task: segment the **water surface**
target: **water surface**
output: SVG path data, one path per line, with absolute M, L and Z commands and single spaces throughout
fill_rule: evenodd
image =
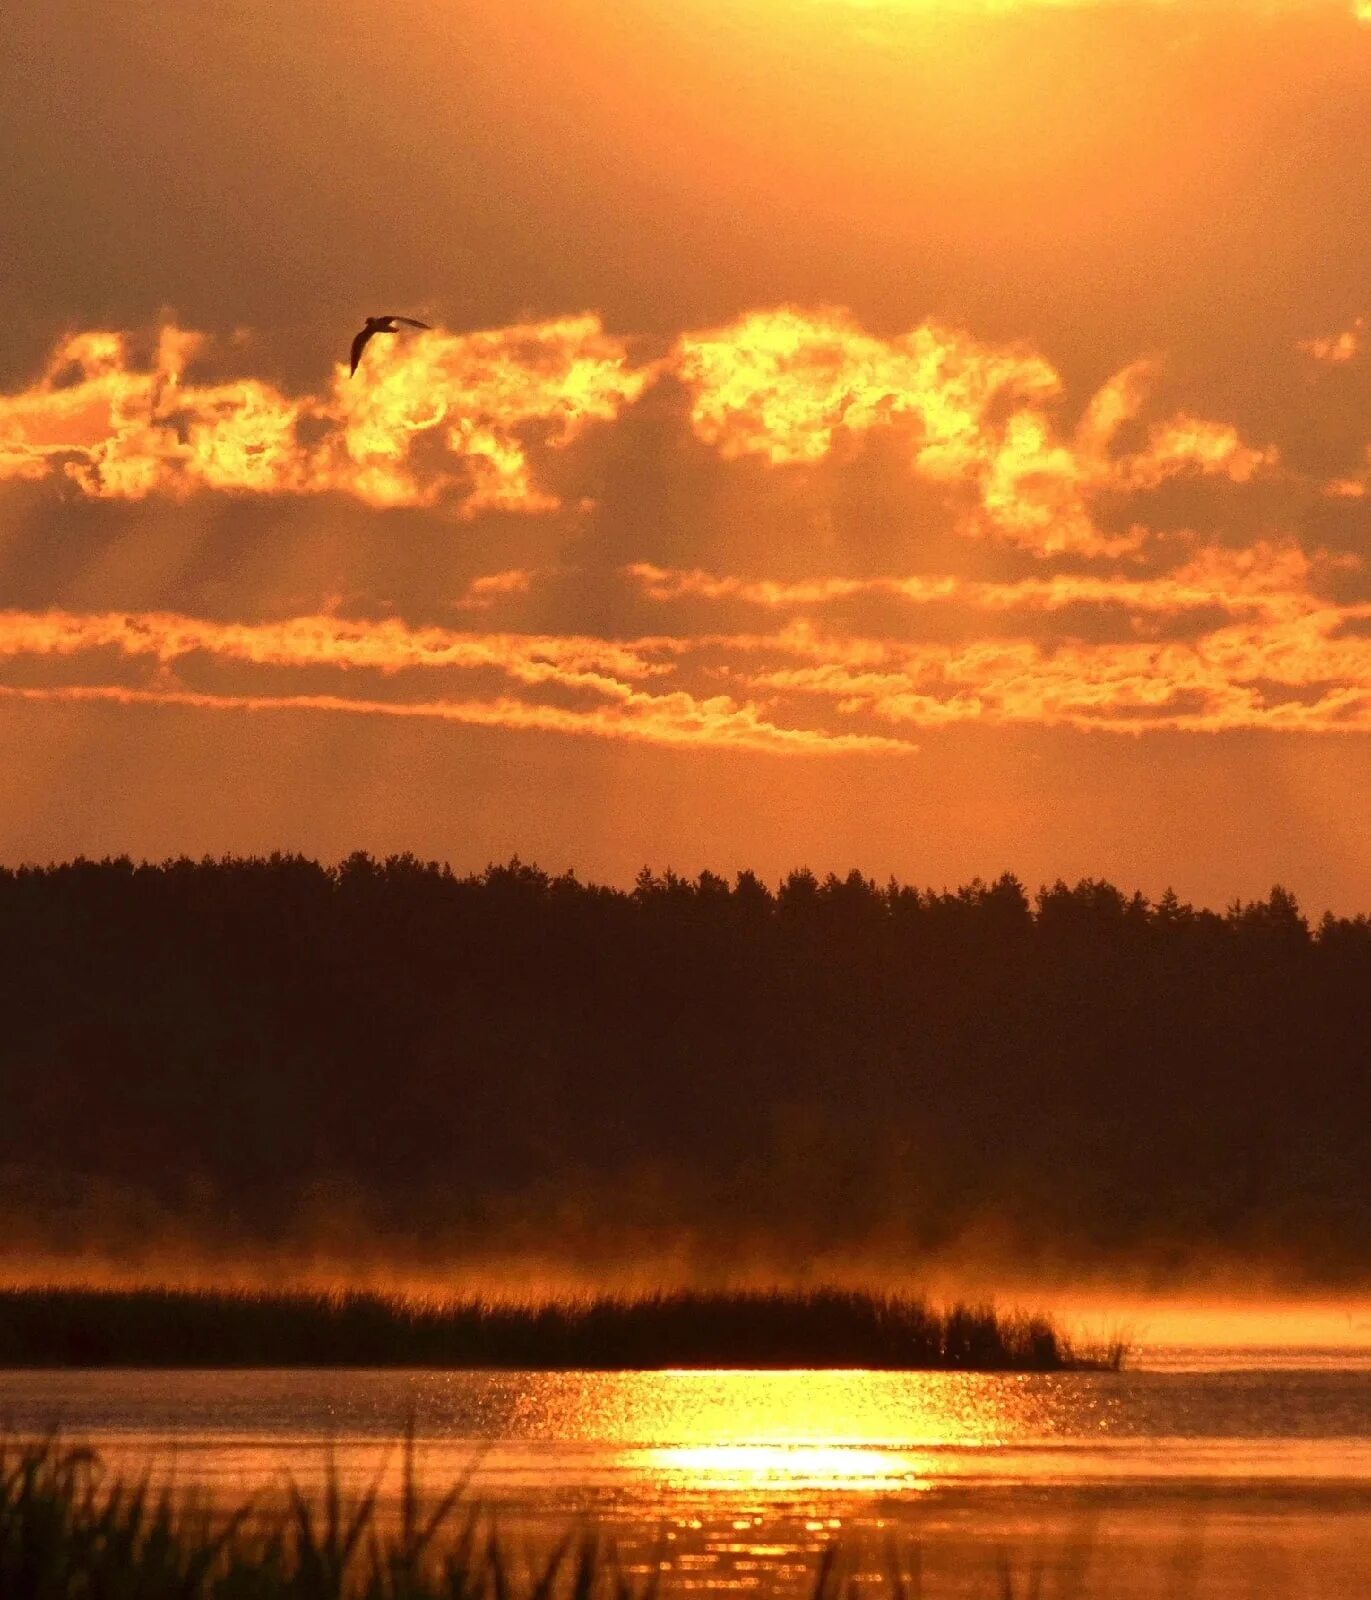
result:
M 1010 1374 L 823 1372 L 554 1373 L 355 1371 L 0 1372 L 0 1415 L 21 1431 L 60 1425 L 124 1464 L 174 1465 L 177 1480 L 230 1499 L 286 1476 L 317 1484 L 331 1457 L 348 1485 L 358 1489 L 379 1472 L 389 1495 L 398 1487 L 398 1434 L 412 1415 L 424 1480 L 436 1489 L 463 1473 L 504 1529 L 531 1548 L 580 1517 L 606 1528 L 631 1565 L 667 1560 L 673 1580 L 694 1588 L 781 1589 L 801 1583 L 818 1549 L 840 1539 L 860 1580 L 878 1578 L 895 1548 L 920 1556 L 929 1593 L 991 1593 L 1000 1556 L 1025 1574 L 1037 1564 L 1060 1593 L 1371 1595 L 1371 1364 L 1362 1353 L 1171 1351 L 1126 1374 Z

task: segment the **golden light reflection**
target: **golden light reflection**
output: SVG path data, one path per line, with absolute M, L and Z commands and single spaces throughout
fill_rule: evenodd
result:
M 520 1403 L 519 1427 L 541 1435 L 619 1442 L 615 1465 L 627 1474 L 670 1483 L 675 1491 L 817 1490 L 879 1493 L 916 1488 L 940 1473 L 939 1453 L 997 1447 L 1037 1431 L 1044 1392 L 1005 1375 L 938 1373 L 911 1375 L 858 1370 L 790 1371 L 681 1371 L 656 1373 L 547 1375 Z
M 928 1373 L 911 1382 L 910 1375 L 853 1369 L 773 1371 L 689 1370 L 619 1374 L 557 1374 L 538 1386 L 539 1402 L 560 1431 L 570 1424 L 578 1436 L 660 1447 L 732 1446 L 879 1447 L 986 1444 L 998 1442 L 1004 1432 L 1005 1399 L 1021 1386 L 1016 1378 L 976 1374 Z
M 746 1445 L 678 1447 L 642 1452 L 622 1462 L 625 1467 L 655 1473 L 665 1485 L 731 1491 L 754 1489 L 886 1492 L 932 1488 L 933 1457 L 903 1451 L 866 1449 L 853 1446 L 795 1445 L 778 1446 Z

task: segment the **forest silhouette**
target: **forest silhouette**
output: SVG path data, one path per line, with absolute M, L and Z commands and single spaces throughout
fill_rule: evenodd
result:
M 590 1263 L 662 1253 L 728 1271 L 883 1254 L 916 1281 L 923 1263 L 963 1251 L 1066 1271 L 1135 1270 L 1160 1283 L 1208 1262 L 1254 1261 L 1291 1284 L 1351 1283 L 1371 1269 L 1371 920 L 1327 917 L 1312 928 L 1285 890 L 1217 913 L 1087 880 L 1028 893 L 1011 875 L 945 892 L 795 871 L 773 890 L 756 877 L 643 873 L 628 892 L 512 862 L 469 877 L 405 855 L 382 861 L 358 854 L 332 867 L 293 855 L 139 865 L 120 859 L 0 871 L 0 964 L 7 994 L 0 1055 L 0 1222 L 8 1258 L 148 1251 L 167 1238 L 186 1249 L 267 1253 L 295 1239 L 438 1257 L 558 1253 Z

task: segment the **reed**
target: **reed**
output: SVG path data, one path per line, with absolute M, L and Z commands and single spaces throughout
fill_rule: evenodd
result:
M 384 1367 L 629 1370 L 671 1367 L 732 1368 L 856 1367 L 887 1370 L 1054 1371 L 1120 1368 L 1125 1357 L 1122 1341 L 1103 1348 L 1078 1348 L 1045 1317 L 967 1304 L 939 1309 L 916 1297 L 827 1289 L 810 1291 L 682 1292 L 519 1305 L 475 1300 L 430 1302 L 366 1293 L 211 1292 L 152 1288 L 127 1291 L 39 1287 L 0 1290 L 0 1367 Z
M 493 1526 L 459 1485 L 437 1500 L 427 1500 L 417 1482 L 411 1438 L 406 1441 L 400 1504 L 394 1517 L 380 1514 L 376 1486 L 355 1497 L 344 1496 L 332 1471 L 317 1497 L 295 1487 L 226 1512 L 191 1494 L 107 1473 L 95 1452 L 65 1444 L 55 1435 L 39 1441 L 0 1444 L 0 1595 L 41 1600 L 318 1600 L 602 1600 L 653 1600 L 657 1576 L 630 1576 L 590 1529 L 568 1535 L 530 1571 L 510 1561 Z

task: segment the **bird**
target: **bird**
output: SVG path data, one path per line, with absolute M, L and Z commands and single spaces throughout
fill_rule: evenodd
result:
M 357 333 L 352 342 L 350 356 L 350 374 L 354 376 L 366 345 L 376 333 L 398 333 L 400 325 L 421 329 L 429 329 L 431 325 L 409 317 L 394 315 L 368 316 L 364 327 Z

